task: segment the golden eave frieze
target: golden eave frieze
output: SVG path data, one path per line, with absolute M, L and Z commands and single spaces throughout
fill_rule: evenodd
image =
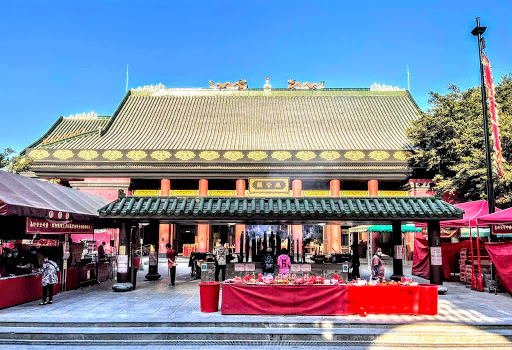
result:
M 327 163 L 331 164 L 342 163 L 405 163 L 409 155 L 409 151 L 399 150 L 278 150 L 273 151 L 251 150 L 164 150 L 130 149 L 126 150 L 112 149 L 85 149 L 81 150 L 67 149 L 36 148 L 27 150 L 26 154 L 36 162 L 46 161 L 95 163 L 99 162 L 172 163 L 224 163 L 228 164 L 245 163 L 271 163 L 282 164 Z

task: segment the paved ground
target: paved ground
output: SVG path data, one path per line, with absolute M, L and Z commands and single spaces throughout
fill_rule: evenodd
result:
M 160 281 L 144 281 L 144 276 L 147 271 L 139 271 L 136 291 L 125 293 L 114 293 L 111 288 L 112 282 L 58 294 L 54 299 L 54 305 L 39 306 L 37 301 L 0 310 L 0 321 L 41 322 L 182 322 L 275 322 L 298 323 L 302 322 L 373 323 L 400 323 L 443 322 L 476 325 L 480 324 L 497 325 L 512 325 L 512 297 L 506 293 L 497 295 L 472 291 L 460 283 L 446 283 L 448 294 L 439 296 L 439 314 L 435 316 L 379 315 L 369 315 L 363 318 L 357 315 L 316 317 L 310 316 L 253 316 L 223 315 L 219 313 L 200 313 L 197 281 L 189 281 L 189 268 L 186 260 L 181 258 L 177 273 L 177 286 L 169 289 L 165 262 L 160 264 L 159 269 L 163 277 Z M 406 267 L 406 274 L 411 270 Z M 364 266 L 360 266 L 363 273 Z M 386 271 L 392 271 L 390 267 Z

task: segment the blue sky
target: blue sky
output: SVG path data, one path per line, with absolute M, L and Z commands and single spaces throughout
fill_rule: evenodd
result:
M 43 134 L 59 116 L 94 111 L 101 115 L 111 115 L 125 94 L 126 64 L 130 65 L 129 88 L 160 83 L 170 87 L 208 87 L 208 80 L 223 82 L 247 78 L 250 87 L 262 87 L 265 77 L 269 75 L 273 87 L 286 87 L 288 78 L 313 82 L 326 81 L 326 87 L 368 87 L 374 82 L 407 87 L 406 64 L 410 66 L 411 92 L 422 109 L 428 108 L 428 90 L 445 92 L 448 82 L 465 88 L 479 84 L 477 44 L 470 32 L 475 25 L 475 17 L 479 16 L 486 27 L 487 55 L 492 64 L 495 80 L 512 70 L 512 1 L 359 1 L 215 1 L 62 1 L 3 1 L 0 16 L 0 119 L 3 131 L 0 137 L 0 148 L 13 147 L 19 151 Z

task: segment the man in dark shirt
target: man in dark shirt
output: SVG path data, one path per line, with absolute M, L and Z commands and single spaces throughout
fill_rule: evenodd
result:
M 270 276 L 274 277 L 274 256 L 272 253 L 272 248 L 267 248 L 266 253 L 263 255 L 262 260 L 262 269 L 265 276 L 271 275 Z
M 175 287 L 175 284 L 176 269 L 177 261 L 176 263 L 177 258 L 177 254 L 175 250 L 172 247 L 170 243 L 168 243 L 167 245 L 166 243 L 167 252 L 166 250 L 166 255 L 168 263 L 169 282 L 169 286 Z
M 33 270 L 41 268 L 40 267 L 40 265 L 39 260 L 37 254 L 36 247 L 32 246 L 30 248 L 30 254 L 28 257 L 28 259 L 31 265 Z
M 104 248 L 106 244 L 106 242 L 102 242 L 102 243 L 98 248 L 98 259 L 101 260 L 105 259 L 105 252 Z

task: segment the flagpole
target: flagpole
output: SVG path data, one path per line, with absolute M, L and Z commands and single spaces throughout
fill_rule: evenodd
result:
M 492 171 L 491 154 L 489 142 L 489 131 L 487 111 L 487 102 L 484 77 L 484 68 L 482 62 L 483 39 L 482 34 L 486 31 L 486 27 L 480 27 L 480 18 L 476 17 L 476 27 L 471 31 L 472 35 L 478 37 L 479 63 L 480 67 L 481 87 L 481 100 L 483 112 L 483 119 L 484 137 L 486 158 L 487 182 L 487 197 L 489 212 L 490 214 L 495 212 L 495 204 Z

